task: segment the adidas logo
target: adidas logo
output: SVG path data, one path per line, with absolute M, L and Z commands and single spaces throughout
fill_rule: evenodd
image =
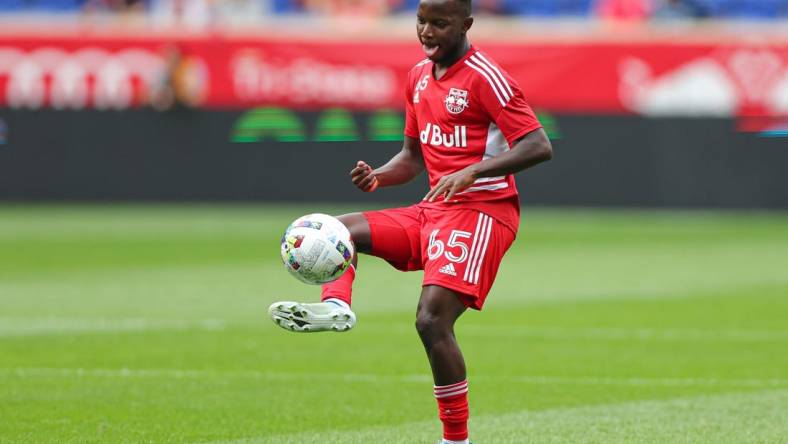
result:
M 453 276 L 457 276 L 453 263 L 449 263 L 441 267 L 438 271 L 441 273 Z

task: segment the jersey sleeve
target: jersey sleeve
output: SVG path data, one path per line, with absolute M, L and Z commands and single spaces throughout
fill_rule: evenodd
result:
M 412 70 L 408 75 L 404 91 L 405 97 L 405 123 L 404 136 L 419 139 L 419 134 L 418 125 L 416 117 L 415 108 L 413 102 L 414 95 L 413 92 L 414 89 L 413 74 Z
M 526 102 L 522 92 L 516 82 L 507 74 L 499 70 L 484 73 L 488 75 L 479 78 L 477 91 L 481 105 L 490 118 L 500 130 L 506 139 L 510 146 L 518 139 L 527 134 L 542 127 L 531 107 Z

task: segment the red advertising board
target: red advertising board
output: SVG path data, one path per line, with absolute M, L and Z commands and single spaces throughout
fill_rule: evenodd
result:
M 340 107 L 357 110 L 402 107 L 404 79 L 408 70 L 423 57 L 417 42 L 389 41 L 320 41 L 267 38 L 191 37 L 176 39 L 153 36 L 88 38 L 50 35 L 45 37 L 21 37 L 0 36 L 0 106 L 17 108 L 120 109 L 144 105 L 164 85 L 176 78 L 180 92 L 188 101 L 203 108 L 226 109 L 272 106 L 305 109 Z M 567 113 L 631 113 L 647 115 L 788 115 L 788 43 L 703 42 L 689 43 L 640 41 L 636 43 L 584 42 L 579 40 L 546 43 L 482 43 L 478 46 L 492 56 L 519 81 L 534 108 Z

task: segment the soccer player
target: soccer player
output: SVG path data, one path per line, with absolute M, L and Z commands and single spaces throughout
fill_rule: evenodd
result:
M 505 253 L 514 240 L 519 224 L 519 201 L 513 174 L 552 158 L 552 146 L 515 81 L 487 55 L 469 43 L 467 34 L 473 23 L 470 0 L 421 0 L 418 9 L 417 33 L 427 58 L 411 69 L 406 86 L 406 123 L 403 149 L 384 165 L 375 169 L 360 160 L 350 173 L 353 184 L 365 192 L 406 183 L 427 169 L 430 188 L 420 203 L 407 207 L 342 215 L 338 218 L 348 227 L 357 251 L 385 259 L 400 271 L 425 271 L 415 324 L 429 359 L 434 379 L 434 392 L 444 430 L 442 444 L 468 443 L 468 412 L 466 367 L 452 327 L 467 308 L 481 310 Z M 322 287 L 322 303 L 276 302 L 268 310 L 277 325 L 294 332 L 347 331 L 357 322 L 351 307 L 351 292 L 357 258 L 341 278 Z

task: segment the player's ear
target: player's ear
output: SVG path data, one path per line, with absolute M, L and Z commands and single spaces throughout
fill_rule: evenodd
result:
M 474 18 L 471 16 L 464 18 L 463 25 L 463 32 L 466 33 L 470 30 L 474 22 Z

